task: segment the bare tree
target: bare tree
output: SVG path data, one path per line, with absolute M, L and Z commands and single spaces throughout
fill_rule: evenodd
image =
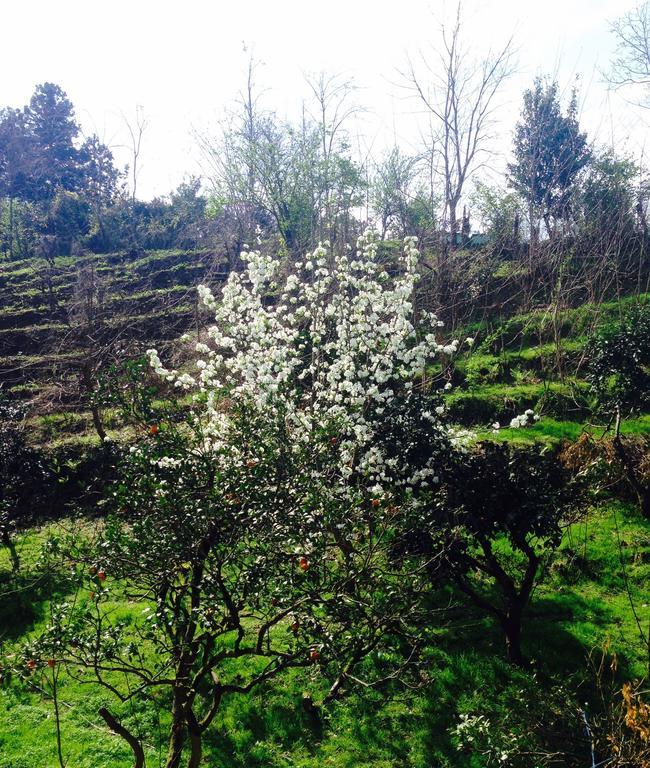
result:
M 631 85 L 650 86 L 650 4 L 645 2 L 621 17 L 613 23 L 611 28 L 616 40 L 617 46 L 616 57 L 613 61 L 610 73 L 607 77 L 610 85 L 615 88 Z M 644 106 L 650 106 L 650 102 L 646 96 Z
M 140 161 L 143 137 L 148 125 L 148 120 L 141 105 L 136 105 L 134 118 L 132 120 L 122 113 L 122 117 L 128 131 L 130 139 L 129 143 L 120 146 L 130 152 L 131 162 L 126 170 L 130 171 L 131 189 L 129 212 L 130 244 L 131 253 L 137 253 L 139 249 L 139 238 L 135 205 L 136 201 L 138 176 L 141 169 Z
M 502 85 L 514 73 L 514 54 L 512 37 L 500 48 L 477 61 L 473 59 L 464 45 L 461 7 L 459 3 L 454 23 L 450 26 L 443 23 L 440 32 L 440 45 L 436 47 L 437 55 L 432 59 L 423 54 L 418 67 L 411 60 L 405 76 L 407 84 L 424 106 L 431 119 L 444 187 L 444 210 L 443 219 L 449 231 L 453 245 L 458 227 L 458 209 L 467 180 L 482 163 L 489 151 L 489 142 L 494 121 L 495 98 Z
M 138 176 L 140 169 L 140 160 L 143 136 L 148 125 L 148 120 L 146 116 L 142 105 L 136 105 L 134 120 L 131 120 L 123 114 L 123 119 L 129 133 L 130 139 L 130 143 L 123 146 L 129 150 L 131 154 L 131 203 L 135 202 L 136 198 Z
M 70 327 L 69 340 L 74 342 L 83 352 L 73 363 L 79 374 L 80 393 L 89 406 L 95 431 L 101 441 L 105 440 L 106 433 L 100 408 L 96 396 L 98 373 L 112 351 L 112 339 L 107 343 L 105 329 L 106 314 L 104 304 L 104 287 L 92 261 L 78 269 L 72 300 L 68 307 L 68 319 Z
M 245 86 L 234 110 L 223 123 L 218 137 L 196 134 L 207 165 L 207 175 L 213 185 L 214 197 L 224 212 L 229 212 L 237 219 L 240 243 L 251 242 L 258 228 L 267 234 L 274 231 L 281 239 L 289 252 L 299 254 L 326 237 L 333 241 L 338 233 L 345 239 L 351 220 L 351 210 L 357 202 L 362 183 L 360 169 L 350 156 L 342 125 L 356 108 L 348 105 L 346 100 L 352 88 L 350 84 L 337 78 L 322 76 L 309 84 L 316 102 L 313 117 L 304 109 L 302 123 L 298 126 L 281 119 L 274 113 L 259 106 L 260 94 L 255 84 L 255 61 L 250 59 Z
M 314 112 L 310 114 L 319 136 L 321 157 L 319 178 L 313 179 L 317 198 L 316 203 L 318 214 L 318 238 L 333 240 L 337 230 L 336 224 L 341 210 L 349 211 L 349 201 L 340 192 L 341 168 L 337 167 L 337 161 L 345 154 L 347 138 L 343 127 L 353 115 L 360 111 L 360 107 L 349 99 L 357 89 L 353 83 L 337 75 L 328 75 L 322 72 L 313 77 L 307 77 L 306 81 L 313 96 L 315 107 Z M 347 227 L 343 227 L 345 238 Z
M 224 231 L 224 247 L 231 265 L 235 265 L 245 242 L 252 242 L 259 222 L 259 210 L 264 208 L 260 186 L 259 159 L 262 129 L 268 118 L 260 103 L 262 93 L 258 88 L 256 74 L 261 64 L 251 53 L 248 57 L 244 87 L 239 93 L 234 107 L 220 124 L 217 135 L 195 130 L 194 135 L 202 154 L 205 164 L 204 170 L 213 187 L 213 195 L 220 208 L 221 227 Z

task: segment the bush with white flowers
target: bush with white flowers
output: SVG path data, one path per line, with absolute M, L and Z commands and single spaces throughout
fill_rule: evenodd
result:
M 105 689 L 129 701 L 166 686 L 170 692 L 167 768 L 176 768 L 189 748 L 189 768 L 200 764 L 203 738 L 227 697 L 247 694 L 294 667 L 310 667 L 313 680 L 324 679 L 332 697 L 361 678 L 368 684 L 418 667 L 419 632 L 412 623 L 437 555 L 431 552 L 427 563 L 399 546 L 426 507 L 427 498 L 439 484 L 439 469 L 459 435 L 449 435 L 439 397 L 418 386 L 432 357 L 449 347 L 437 339 L 438 319 L 415 310 L 417 249 L 409 238 L 393 277 L 381 266 L 375 237 L 370 232 L 359 239 L 357 250 L 333 254 L 325 243 L 279 283 L 280 261 L 258 252 L 243 253 L 245 272 L 231 274 L 219 298 L 202 286 L 201 298 L 215 313 L 215 323 L 196 347 L 198 357 L 190 371 L 168 369 L 154 349 L 147 353 L 154 375 L 169 395 L 193 393 L 194 405 L 184 417 L 173 413 L 152 419 L 155 409 L 138 394 L 137 412 L 143 416 L 142 439 L 129 451 L 109 501 L 109 521 L 89 544 L 75 539 L 66 546 L 80 591 L 78 599 L 61 608 L 56 622 L 24 652 L 30 670 L 49 658 L 74 670 L 88 669 Z M 112 590 L 126 589 L 131 604 L 143 610 L 139 623 L 117 623 L 111 613 Z
M 281 261 L 259 252 L 243 252 L 244 274 L 232 273 L 218 300 L 206 286 L 198 286 L 202 300 L 215 314 L 215 323 L 208 331 L 208 344 L 198 342 L 194 375 L 164 368 L 155 349 L 147 352 L 154 371 L 181 390 L 197 390 L 205 404 L 203 449 L 226 467 L 245 460 L 233 447 L 231 415 L 223 403 L 245 404 L 254 418 L 264 423 L 282 423 L 288 448 L 298 456 L 308 445 L 313 465 L 313 481 L 324 491 L 348 494 L 352 478 L 374 497 L 394 493 L 397 487 L 408 488 L 434 476 L 439 447 L 447 445 L 447 430 L 442 426 L 443 406 L 436 402 L 421 415 L 429 425 L 431 449 L 428 461 L 415 468 L 386 453 L 378 438 L 386 421 L 400 417 L 398 411 L 410 397 L 428 363 L 439 353 L 452 354 L 458 350 L 458 342 L 440 343 L 435 332 L 442 324 L 430 313 L 420 312 L 416 326 L 414 301 L 418 254 L 414 237 L 406 239 L 397 277 L 392 279 L 379 261 L 377 238 L 370 230 L 358 239 L 356 252 L 333 254 L 325 242 L 292 270 L 279 287 L 276 279 Z

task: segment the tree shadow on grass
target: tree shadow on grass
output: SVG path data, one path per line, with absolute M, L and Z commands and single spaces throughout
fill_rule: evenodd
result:
M 599 599 L 580 596 L 568 591 L 539 597 L 532 603 L 526 616 L 525 633 L 525 647 L 530 657 L 535 659 L 539 668 L 549 674 L 558 676 L 576 673 L 585 673 L 587 657 L 607 639 L 612 637 L 612 631 L 616 626 L 616 614 Z M 626 642 L 616 643 L 612 649 L 617 654 L 619 675 L 623 681 L 634 676 L 633 668 L 636 661 L 631 648 Z
M 253 697 L 232 697 L 224 702 L 224 709 L 216 727 L 208 730 L 204 738 L 206 753 L 210 755 L 211 765 L 246 766 L 246 768 L 268 766 L 270 755 L 274 750 L 301 749 L 312 752 L 324 737 L 325 717 L 320 709 L 306 706 L 302 696 L 300 682 L 288 679 L 286 684 L 274 690 L 271 686 L 259 689 Z
M 588 597 L 567 589 L 546 592 L 534 597 L 524 612 L 522 627 L 522 644 L 524 655 L 536 672 L 552 676 L 561 676 L 585 670 L 587 657 L 617 626 L 620 619 L 611 607 L 597 597 Z M 486 658 L 505 659 L 505 637 L 498 621 L 466 602 L 463 596 L 452 593 L 453 608 L 447 612 L 444 631 L 441 635 L 439 647 L 450 653 L 471 651 Z M 615 649 L 622 664 L 633 664 L 624 640 Z M 498 598 L 492 594 L 490 600 L 498 604 Z M 628 671 L 626 667 L 621 667 L 621 672 Z
M 0 642 L 8 640 L 15 641 L 31 629 L 36 623 L 44 618 L 48 602 L 53 598 L 63 597 L 69 584 L 69 578 L 63 574 L 22 571 L 15 573 L 0 570 Z
M 591 697 L 586 658 L 594 645 L 585 641 L 590 632 L 576 633 L 573 627 L 591 623 L 594 637 L 612 625 L 612 612 L 600 602 L 570 593 L 559 593 L 535 599 L 524 619 L 524 651 L 530 662 L 523 670 L 507 663 L 503 635 L 497 623 L 464 604 L 450 615 L 448 624 L 426 651 L 429 684 L 414 691 L 394 683 L 380 690 L 354 692 L 321 712 L 320 718 L 312 719 L 301 707 L 301 680 L 296 677 L 247 701 L 230 701 L 218 730 L 206 736 L 206 750 L 215 764 L 252 768 L 281 764 L 300 754 L 315 765 L 334 754 L 338 765 L 409 765 L 407 754 L 418 753 L 426 765 L 472 766 L 472 756 L 458 753 L 452 733 L 462 712 L 485 714 L 495 723 L 511 723 L 524 729 L 530 706 L 543 715 L 547 696 L 561 684 L 567 688 L 567 710 L 552 721 L 544 722 L 543 742 L 551 749 L 566 749 L 577 761 L 585 757 L 587 748 L 579 722 L 576 726 L 578 689 L 582 701 Z M 621 654 L 621 673 L 627 660 Z

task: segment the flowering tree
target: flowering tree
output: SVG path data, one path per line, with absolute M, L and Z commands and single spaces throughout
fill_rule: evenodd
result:
M 438 553 L 409 558 L 395 546 L 417 522 L 424 500 L 438 481 L 437 468 L 453 442 L 442 423 L 443 405 L 415 386 L 429 359 L 439 351 L 453 352 L 457 345 L 442 346 L 436 339 L 437 318 L 422 314 L 416 333 L 414 298 L 417 256 L 414 240 L 408 239 L 395 278 L 379 264 L 375 236 L 369 233 L 359 239 L 357 251 L 333 255 L 326 244 L 316 249 L 278 286 L 279 262 L 258 252 L 244 253 L 245 273 L 230 275 L 219 302 L 205 286 L 200 289 L 204 303 L 216 313 L 207 344 L 197 343 L 196 374 L 166 369 L 155 350 L 148 351 L 152 367 L 173 390 L 193 393 L 194 406 L 188 419 L 162 418 L 148 424 L 146 437 L 132 448 L 110 500 L 112 515 L 94 543 L 77 545 L 71 558 L 88 595 L 59 610 L 44 636 L 25 650 L 27 665 L 46 659 L 91 671 L 99 682 L 122 700 L 138 697 L 156 700 L 159 689 L 171 688 L 170 739 L 166 768 L 180 766 L 186 749 L 191 768 L 201 761 L 203 735 L 213 722 L 225 697 L 245 694 L 291 668 L 312 665 L 331 679 L 330 697 L 354 681 L 372 685 L 396 675 L 417 657 L 418 638 L 410 622 Z M 145 621 L 124 623 L 111 616 L 111 596 L 123 590 L 131 603 L 144 608 Z M 130 733 L 106 710 L 101 711 L 106 722 L 129 742 L 138 761 L 143 760 L 142 735 Z M 138 409 L 150 420 L 149 408 Z
M 242 253 L 247 269 L 245 275 L 231 275 L 219 303 L 206 286 L 198 286 L 203 302 L 215 312 L 215 325 L 207 332 L 212 345 L 197 344 L 199 376 L 164 369 L 155 350 L 149 350 L 150 363 L 157 373 L 182 390 L 198 389 L 205 399 L 205 449 L 215 453 L 230 445 L 231 414 L 223 406 L 224 400 L 251 408 L 257 423 L 281 424 L 296 451 L 309 444 L 320 469 L 326 455 L 329 472 L 318 471 L 330 496 L 334 477 L 337 490 L 347 496 L 359 483 L 350 483 L 351 477 L 364 478 L 366 492 L 382 495 L 386 483 L 403 487 L 436 475 L 431 461 L 412 477 L 411 468 L 395 459 L 388 460 L 376 442 L 378 426 L 393 418 L 395 408 L 407 401 L 427 362 L 438 352 L 454 353 L 458 343 L 439 344 L 433 331 L 418 334 L 414 322 L 414 290 L 417 279 L 417 251 L 414 238 L 407 238 L 398 278 L 394 282 L 378 262 L 376 237 L 370 231 L 358 239 L 356 255 L 347 251 L 334 257 L 321 245 L 287 277 L 281 290 L 274 279 L 280 262 L 258 252 Z M 423 417 L 440 440 L 447 433 L 440 420 L 444 406 L 437 404 L 434 412 L 424 411 Z M 419 328 L 443 325 L 432 314 L 421 313 Z M 230 450 L 222 461 L 236 467 L 241 458 Z M 330 447 L 337 446 L 333 461 Z

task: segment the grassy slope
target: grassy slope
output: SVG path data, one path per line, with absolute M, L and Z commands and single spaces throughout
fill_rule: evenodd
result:
M 465 605 L 460 608 L 463 628 L 441 629 L 428 652 L 432 682 L 426 690 L 414 692 L 402 689 L 351 695 L 326 712 L 318 724 L 301 707 L 302 693 L 322 694 L 325 685 L 315 672 L 306 676 L 295 675 L 245 701 L 233 699 L 226 704 L 207 749 L 210 766 L 377 766 L 381 767 L 481 766 L 474 757 L 457 752 L 449 732 L 463 712 L 484 714 L 516 731 L 524 715 L 541 696 L 550 697 L 561 679 L 572 689 L 584 675 L 586 653 L 607 640 L 620 657 L 622 678 L 644 675 L 647 655 L 636 620 L 646 632 L 650 618 L 650 526 L 630 508 L 613 502 L 594 512 L 587 523 L 567 533 L 560 555 L 530 608 L 524 644 L 538 665 L 536 675 L 509 669 L 500 656 L 501 638 L 492 623 Z M 496 330 L 482 325 L 467 330 L 478 339 L 473 351 L 458 362 L 459 383 L 447 398 L 449 410 L 481 437 L 524 443 L 574 439 L 586 428 L 600 435 L 607 425 L 589 425 L 590 417 L 575 403 L 585 386 L 577 370 L 592 319 L 612 319 L 621 311 L 619 302 L 601 307 L 567 311 L 559 324 L 559 344 L 554 342 L 545 312 L 516 316 Z M 0 768 L 27 768 L 56 765 L 52 707 L 45 692 L 28 690 L 15 679 L 0 691 Z M 70 766 L 130 766 L 130 755 L 118 739 L 110 735 L 96 713 L 107 697 L 95 688 L 68 679 L 61 684 L 64 750 Z M 145 319 L 164 295 L 182 300 L 197 274 L 184 268 L 179 254 L 150 254 L 128 265 L 104 256 L 99 268 L 114 285 L 116 306 L 142 307 Z M 44 297 L 36 287 L 33 264 L 0 266 L 0 302 L 10 316 L 3 324 L 9 334 L 23 332 L 51 340 L 60 322 L 48 323 Z M 0 635 L 5 627 L 9 646 L 46 622 L 53 585 L 28 578 L 18 594 L 0 595 Z M 87 413 L 64 411 L 32 421 L 35 443 L 96 443 Z M 155 745 L 158 723 L 152 707 L 134 711 L 125 706 L 112 707 L 128 726 L 147 734 L 149 765 L 158 765 Z M 541 411 L 544 418 L 532 428 L 492 432 L 488 426 L 495 418 L 505 422 L 529 406 Z M 25 563 L 34 563 L 44 532 L 32 530 L 19 541 Z M 63 297 L 71 290 L 73 260 L 61 260 L 57 286 Z M 650 415 L 642 414 L 623 423 L 624 432 L 649 433 Z M 560 356 L 566 366 L 566 380 L 557 383 L 548 366 Z M 36 369 L 51 350 L 43 346 L 37 354 L 22 357 Z M 0 583 L 7 577 L 8 556 L 0 549 Z M 146 283 L 147 274 L 160 274 L 161 287 Z M 115 606 L 125 616 L 134 612 L 126 603 Z
M 536 594 L 526 621 L 525 648 L 535 663 L 535 674 L 510 669 L 501 658 L 501 637 L 491 621 L 459 603 L 453 629 L 444 629 L 442 620 L 433 644 L 426 650 L 432 682 L 425 690 L 394 689 L 360 694 L 356 691 L 324 712 L 319 724 L 301 706 L 303 691 L 319 698 L 326 686 L 316 670 L 295 674 L 249 698 L 228 701 L 206 745 L 209 766 L 302 766 L 312 768 L 322 765 L 384 767 L 476 766 L 471 756 L 457 753 L 449 732 L 462 712 L 482 713 L 517 733 L 526 709 L 534 706 L 542 689 L 551 697 L 559 679 L 570 689 L 584 676 L 586 653 L 608 640 L 618 657 L 623 679 L 645 674 L 647 655 L 636 620 L 646 632 L 650 616 L 650 525 L 624 504 L 610 503 L 596 510 L 588 520 L 568 531 L 547 582 Z M 135 730 L 147 734 L 150 765 L 157 765 L 158 718 L 152 705 L 135 710 L 111 701 L 110 696 L 97 688 L 67 679 L 60 683 L 65 756 L 78 768 L 126 768 L 132 762 L 119 740 L 109 734 L 97 716 L 98 708 L 107 703 Z M 29 768 L 56 765 L 53 714 L 47 695 L 35 688 L 30 691 L 16 679 L 0 690 L 0 768 Z M 0 602 L 1 625 L 9 628 L 8 651 L 47 620 L 52 585 L 33 583 L 26 577 L 24 595 L 18 600 L 6 595 Z M 28 532 L 20 539 L 19 548 L 27 568 L 34 567 L 44 530 Z M 120 616 L 138 619 L 128 604 L 115 602 Z M 31 678 L 47 691 L 48 668 Z M 9 564 L 6 554 L 0 550 L 0 578 L 6 577 Z M 19 606 L 32 605 L 31 614 Z
M 476 341 L 471 350 L 465 349 L 455 364 L 455 386 L 445 397 L 451 419 L 474 430 L 481 439 L 509 440 L 520 443 L 547 442 L 576 438 L 585 430 L 598 435 L 612 434 L 606 416 L 595 417 L 588 383 L 584 379 L 589 339 L 593 329 L 616 320 L 625 309 L 634 303 L 650 301 L 650 295 L 644 294 L 594 306 L 586 304 L 579 308 L 563 310 L 552 322 L 548 312 L 541 311 L 513 316 L 495 327 L 487 327 L 485 323 L 468 327 L 458 334 L 461 339 L 468 333 L 475 335 Z M 494 421 L 507 426 L 513 417 L 529 408 L 534 409 L 543 419 L 534 426 L 524 430 L 500 429 L 496 435 L 490 427 Z M 633 434 L 650 434 L 650 413 L 632 414 L 624 421 L 622 431 Z

